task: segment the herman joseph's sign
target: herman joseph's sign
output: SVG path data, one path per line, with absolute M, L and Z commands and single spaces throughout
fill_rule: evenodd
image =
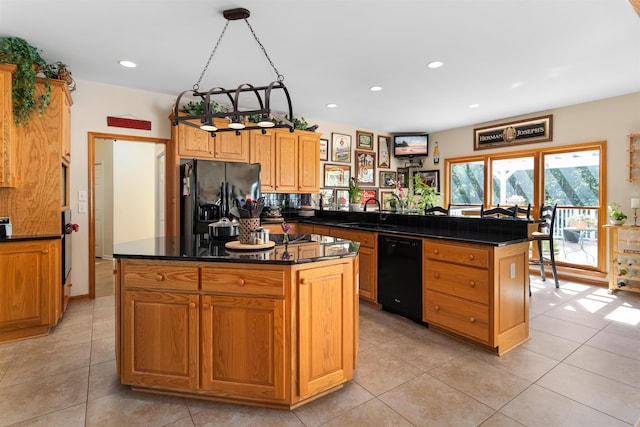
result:
M 552 115 L 548 115 L 525 120 L 479 128 L 474 129 L 474 150 L 493 148 L 504 146 L 518 145 L 537 142 L 544 142 L 552 140 Z

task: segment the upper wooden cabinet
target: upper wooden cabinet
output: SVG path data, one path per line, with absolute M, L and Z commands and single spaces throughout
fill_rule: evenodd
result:
M 308 193 L 318 193 L 320 186 L 320 171 L 319 146 L 320 134 L 302 131 L 289 132 L 288 130 L 276 129 L 263 134 L 257 130 L 251 137 L 251 161 L 262 164 L 262 184 L 261 188 L 263 192 Z
M 249 162 L 249 140 L 248 131 L 240 132 L 238 136 L 235 132 L 218 132 L 214 138 L 214 160 L 240 162 Z
M 239 136 L 234 132 L 218 132 L 214 138 L 210 133 L 194 127 L 186 125 L 182 123 L 176 126 L 172 126 L 172 138 L 178 148 L 178 153 L 179 157 L 188 158 L 196 158 L 210 160 L 245 162 L 249 162 L 249 138 L 246 132 L 241 132 Z M 214 124 L 219 128 L 224 128 L 228 126 L 228 121 L 215 119 Z
M 261 192 L 273 192 L 276 190 L 275 171 L 275 137 L 273 131 L 267 131 L 264 134 L 260 131 L 251 131 L 250 136 L 250 150 L 249 163 L 261 163 Z
M 318 193 L 320 190 L 320 147 L 319 145 L 320 135 L 312 132 L 301 131 L 297 131 L 298 141 L 298 191 L 305 193 Z
M 60 98 L 61 105 L 59 105 L 61 117 L 61 140 L 62 144 L 61 149 L 61 156 L 68 164 L 71 160 L 71 132 L 70 128 L 71 114 L 70 108 L 73 103 L 72 99 L 68 90 L 64 91 L 65 95 Z
M 12 74 L 16 68 L 14 65 L 4 64 L 0 64 L 0 187 L 13 187 L 16 183 L 15 169 L 16 157 L 16 140 L 14 120 L 12 112 Z

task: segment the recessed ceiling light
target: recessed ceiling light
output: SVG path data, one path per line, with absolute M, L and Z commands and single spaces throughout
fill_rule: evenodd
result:
M 382 87 L 380 86 L 373 86 L 368 89 L 373 92 L 382 91 Z
M 443 62 L 439 61 L 433 61 L 429 63 L 428 62 L 427 67 L 432 69 L 439 68 L 443 66 Z
M 480 104 L 476 104 L 478 103 L 474 104 L 470 104 L 469 107 L 470 108 L 476 108 L 480 107 Z
M 328 108 L 336 108 L 337 106 L 337 104 L 331 103 L 330 103 L 325 106 Z
M 119 60 L 118 63 L 122 66 L 128 68 L 134 68 L 138 65 L 137 64 L 131 61 L 125 60 Z

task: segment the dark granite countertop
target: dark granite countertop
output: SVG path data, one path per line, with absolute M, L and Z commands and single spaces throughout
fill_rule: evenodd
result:
M 264 250 L 234 251 L 225 248 L 225 241 L 214 240 L 204 246 L 187 250 L 181 246 L 181 239 L 177 237 L 164 237 L 152 239 L 146 239 L 121 243 L 114 246 L 114 258 L 165 260 L 219 262 L 278 264 L 294 264 L 314 262 L 356 256 L 359 249 L 359 243 L 337 238 L 312 234 L 308 235 L 289 235 L 289 242 L 286 246 L 282 241 L 283 234 L 272 234 L 269 239 L 275 242 L 275 247 Z
M 530 226 L 535 225 L 537 221 L 533 220 L 506 218 L 482 218 L 413 214 L 402 214 L 370 212 L 317 211 L 315 217 L 303 217 L 291 216 L 284 219 L 289 222 L 308 223 L 318 225 L 324 225 L 364 231 L 371 231 L 388 234 L 419 238 L 428 238 L 469 243 L 474 243 L 495 246 L 504 246 L 529 241 Z

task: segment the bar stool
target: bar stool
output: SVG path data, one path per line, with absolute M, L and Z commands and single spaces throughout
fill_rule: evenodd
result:
M 427 215 L 449 215 L 449 212 L 450 206 L 446 208 L 439 206 L 433 206 L 431 207 L 425 207 L 424 214 Z
M 540 266 L 541 277 L 542 281 L 546 280 L 544 267 L 546 263 L 551 266 L 556 288 L 559 288 L 554 250 L 554 239 L 553 239 L 555 223 L 557 204 L 553 206 L 542 204 L 540 210 L 539 220 L 544 221 L 539 224 L 538 231 L 532 232 L 532 240 L 537 243 L 538 254 L 538 258 L 530 259 L 529 266 Z M 549 242 L 549 256 L 545 258 L 543 251 L 543 242 Z
M 517 207 L 513 206 L 509 208 L 505 208 L 499 206 L 494 208 L 488 209 L 481 207 L 480 216 L 483 217 L 507 218 L 516 218 L 516 211 Z

